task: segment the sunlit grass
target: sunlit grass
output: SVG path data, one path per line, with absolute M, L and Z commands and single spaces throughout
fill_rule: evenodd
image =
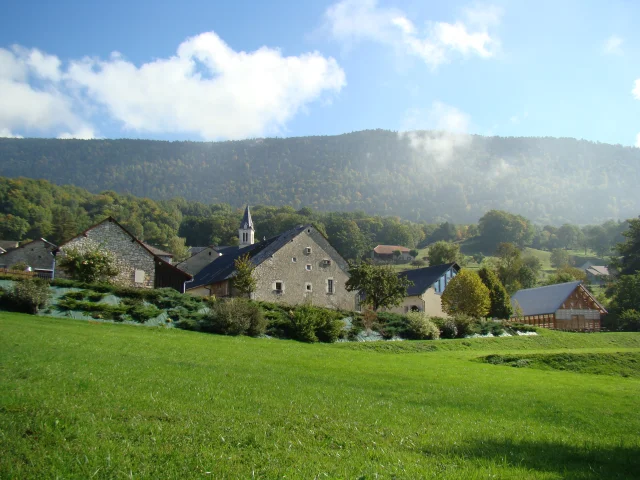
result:
M 224 337 L 175 330 L 146 328 L 0 313 L 0 478 L 544 478 L 634 478 L 640 470 L 640 418 L 637 414 L 640 379 L 496 366 L 475 361 L 480 356 L 500 351 L 611 350 L 640 351 L 640 334 L 566 334 L 554 331 L 540 337 L 384 343 L 409 346 L 436 345 L 437 351 L 410 350 L 384 354 L 350 345 L 308 345 L 290 341 Z

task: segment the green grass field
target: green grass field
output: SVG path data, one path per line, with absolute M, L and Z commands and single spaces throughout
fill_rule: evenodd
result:
M 517 368 L 480 361 L 488 355 L 590 354 L 597 361 L 618 351 L 636 359 L 640 350 L 640 334 L 579 334 L 548 332 L 536 337 L 363 344 L 303 344 L 290 341 L 215 336 L 183 331 L 0 313 L 0 478 L 305 478 L 373 479 L 378 478 L 510 478 L 565 479 L 636 478 L 640 477 L 640 377 L 622 375 L 614 368 L 593 374 L 538 368 Z M 624 368 L 634 368 L 631 359 Z

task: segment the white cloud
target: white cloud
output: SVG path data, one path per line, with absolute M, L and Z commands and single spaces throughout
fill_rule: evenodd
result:
M 89 98 L 105 107 L 113 118 L 134 131 L 159 133 L 172 132 L 196 133 L 204 139 L 239 138 L 279 132 L 293 116 L 307 104 L 317 99 L 325 92 L 339 92 L 346 82 L 344 72 L 333 58 L 326 58 L 317 52 L 309 53 L 298 56 L 284 57 L 279 50 L 264 47 L 252 52 L 235 52 L 214 33 L 209 32 L 188 39 L 180 45 L 175 56 L 150 62 L 137 67 L 116 54 L 106 61 L 93 59 L 72 62 L 66 77 L 85 91 Z
M 401 51 L 418 57 L 433 68 L 449 61 L 455 53 L 465 56 L 476 55 L 483 58 L 493 57 L 499 47 L 499 40 L 489 33 L 489 29 L 499 24 L 502 12 L 498 7 L 490 6 L 463 9 L 462 14 L 463 19 L 453 23 L 443 22 L 428 22 L 423 32 L 399 9 L 379 6 L 376 0 L 343 0 L 330 6 L 325 13 L 325 27 L 335 39 L 348 43 L 360 41 L 372 41 L 391 46 Z
M 90 58 L 70 61 L 65 67 L 58 57 L 18 46 L 0 50 L 0 130 L 8 132 L 37 130 L 63 138 L 94 138 L 96 133 L 91 120 L 96 111 L 106 114 L 106 118 L 136 132 L 194 134 L 204 139 L 233 139 L 279 133 L 296 114 L 317 99 L 328 101 L 327 94 L 339 92 L 346 83 L 344 72 L 335 60 L 314 52 L 293 56 L 285 56 L 277 49 L 262 47 L 252 52 L 234 51 L 212 31 L 188 39 L 179 45 L 175 55 L 136 65 L 115 51 L 108 59 Z
M 635 81 L 635 85 L 632 91 L 633 96 L 637 99 L 640 100 L 640 79 L 638 79 Z
M 470 116 L 458 109 L 435 100 L 429 110 L 412 109 L 406 112 L 402 127 L 399 136 L 408 140 L 412 148 L 421 153 L 433 157 L 438 164 L 446 164 L 451 160 L 455 153 L 468 147 L 471 142 L 471 137 L 468 133 L 471 121 Z
M 23 136 L 15 134 L 12 133 L 9 129 L 5 128 L 0 128 L 0 138 L 23 138 Z
M 622 55 L 623 53 L 622 49 L 623 39 L 616 35 L 612 35 L 604 42 L 603 49 L 603 53 L 611 55 Z
M 26 129 L 31 129 L 45 132 L 57 128 L 75 129 L 88 128 L 86 122 L 74 112 L 73 100 L 58 83 L 61 79 L 60 60 L 56 57 L 44 54 L 36 49 L 29 50 L 22 47 L 15 46 L 10 50 L 0 48 L 0 129 L 4 132 Z M 39 86 L 33 86 L 30 80 L 36 80 Z

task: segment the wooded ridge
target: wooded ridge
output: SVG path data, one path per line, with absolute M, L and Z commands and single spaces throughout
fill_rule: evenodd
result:
M 453 135 L 434 131 L 404 134 L 383 130 L 369 130 L 334 136 L 256 139 L 220 142 L 174 142 L 124 139 L 116 140 L 0 139 L 0 176 L 46 179 L 59 185 L 71 184 L 96 193 L 109 190 L 162 200 L 178 197 L 208 203 L 227 203 L 235 207 L 247 204 L 289 205 L 296 209 L 306 206 L 323 211 L 363 211 L 370 214 L 397 215 L 412 221 L 474 223 L 490 209 L 503 209 L 526 217 L 539 224 L 600 223 L 609 218 L 627 218 L 636 216 L 640 206 L 637 186 L 640 181 L 640 149 L 565 138 L 493 137 Z

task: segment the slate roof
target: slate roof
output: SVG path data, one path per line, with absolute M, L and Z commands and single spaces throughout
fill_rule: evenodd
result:
M 248 204 L 245 209 L 243 217 L 241 223 L 241 228 L 244 229 L 253 229 L 254 227 L 252 219 L 249 208 Z
M 379 245 L 374 248 L 374 252 L 378 254 L 391 254 L 395 253 L 393 252 L 398 250 L 403 253 L 407 253 L 411 250 L 408 248 L 403 246 L 385 245 Z
M 451 267 L 455 267 L 456 270 L 459 270 L 459 266 L 455 263 L 447 263 L 449 264 L 444 264 L 432 266 L 400 272 L 398 275 L 406 277 L 413 282 L 413 286 L 408 287 L 407 292 L 407 296 L 416 296 L 421 295 L 442 277 Z
M 169 252 L 164 251 L 158 248 L 144 242 L 142 242 L 145 247 L 152 253 L 157 256 L 164 256 L 173 257 L 173 254 Z
M 19 243 L 18 241 L 0 240 L 0 248 L 1 248 L 5 251 L 10 251 L 8 250 L 14 249 L 18 247 Z
M 557 311 L 565 301 L 582 282 L 579 281 L 521 290 L 515 293 L 510 299 L 515 311 L 517 302 L 524 316 L 534 315 L 551 314 Z
M 188 249 L 190 256 L 193 256 L 201 252 L 207 248 L 210 248 L 208 247 L 189 247 Z
M 235 260 L 248 253 L 252 262 L 255 266 L 259 265 L 271 256 L 291 240 L 311 225 L 303 225 L 290 230 L 272 238 L 250 245 L 243 247 L 234 247 L 234 250 L 229 250 L 212 262 L 195 275 L 193 281 L 188 283 L 187 289 L 192 289 L 204 285 L 208 285 L 220 282 L 231 278 L 235 271 Z

